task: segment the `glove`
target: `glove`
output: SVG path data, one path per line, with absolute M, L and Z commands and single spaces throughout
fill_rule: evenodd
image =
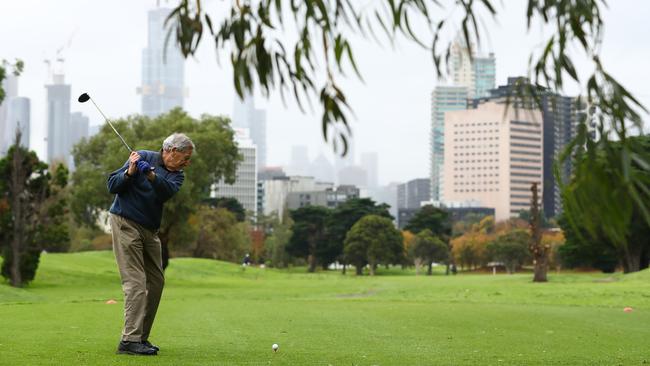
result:
M 139 172 L 146 175 L 147 174 L 152 170 L 152 168 L 148 162 L 143 160 L 139 160 L 137 163 L 137 167 Z

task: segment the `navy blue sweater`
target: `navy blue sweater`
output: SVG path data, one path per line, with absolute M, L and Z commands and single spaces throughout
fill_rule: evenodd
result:
M 111 173 L 107 182 L 109 192 L 116 195 L 110 210 L 111 213 L 127 218 L 153 231 L 157 230 L 160 226 L 162 215 L 163 203 L 171 198 L 180 188 L 184 180 L 183 171 L 170 172 L 164 166 L 160 152 L 142 150 L 138 152 L 142 160 L 147 161 L 154 169 L 155 177 L 154 181 L 149 181 L 144 174 L 138 172 L 131 177 L 125 176 L 129 164 L 128 160 L 121 168 Z

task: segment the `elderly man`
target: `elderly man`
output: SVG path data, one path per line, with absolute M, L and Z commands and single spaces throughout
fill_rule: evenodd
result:
M 175 133 L 165 139 L 160 152 L 146 151 L 131 152 L 128 161 L 119 169 L 110 174 L 107 184 L 109 192 L 116 195 L 110 210 L 110 223 L 112 231 L 113 248 L 120 274 L 122 286 L 125 296 L 124 316 L 125 320 L 120 343 L 117 350 L 118 354 L 156 355 L 159 349 L 148 341 L 161 296 L 164 283 L 161 249 L 161 244 L 157 234 L 162 218 L 163 203 L 171 198 L 180 188 L 184 180 L 183 168 L 189 165 L 195 144 L 184 134 Z

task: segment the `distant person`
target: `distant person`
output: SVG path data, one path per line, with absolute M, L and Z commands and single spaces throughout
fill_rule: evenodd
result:
M 249 254 L 247 253 L 244 258 L 243 261 L 242 265 L 245 266 L 249 266 L 251 263 L 251 259 Z
M 179 191 L 184 181 L 183 168 L 189 165 L 194 148 L 193 142 L 184 134 L 175 133 L 165 139 L 159 152 L 142 150 L 131 152 L 128 160 L 122 167 L 110 174 L 107 184 L 109 192 L 116 195 L 110 210 L 110 222 L 112 233 L 113 249 L 121 278 L 122 286 L 125 297 L 124 314 L 125 319 L 121 339 L 117 350 L 117 354 L 156 355 L 160 348 L 148 342 L 150 333 L 161 297 L 164 284 L 161 244 L 158 235 L 163 209 L 163 204 Z

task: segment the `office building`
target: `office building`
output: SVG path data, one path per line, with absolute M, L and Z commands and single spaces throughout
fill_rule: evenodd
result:
M 475 109 L 445 113 L 445 152 L 444 173 L 445 177 L 444 196 L 446 201 L 479 201 L 481 207 L 495 208 L 495 217 L 498 222 L 518 215 L 520 211 L 529 209 L 532 196 L 531 185 L 534 181 L 539 184 L 540 197 L 543 189 L 543 123 L 542 114 L 539 110 L 512 106 L 508 108 L 505 102 L 488 101 L 480 103 Z

